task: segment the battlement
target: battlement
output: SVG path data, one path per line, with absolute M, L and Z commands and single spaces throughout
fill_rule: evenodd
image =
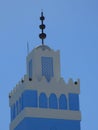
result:
M 75 81 L 71 79 L 69 79 L 67 83 L 65 82 L 63 78 L 59 78 L 61 79 L 58 81 L 54 78 L 51 79 L 50 82 L 47 82 L 46 78 L 43 75 L 43 77 L 39 79 L 33 78 L 34 79 L 29 79 L 28 75 L 25 75 L 24 78 L 20 79 L 22 80 L 20 81 L 19 82 L 9 94 L 9 96 L 10 104 L 14 103 L 21 95 L 23 91 L 28 90 L 36 90 L 40 93 L 39 94 L 42 92 L 45 92 L 48 97 L 50 97 L 48 96 L 52 93 L 55 93 L 58 98 L 62 93 L 66 94 L 70 93 L 74 93 L 79 94 L 80 92 L 80 82 L 79 78 L 77 81 Z

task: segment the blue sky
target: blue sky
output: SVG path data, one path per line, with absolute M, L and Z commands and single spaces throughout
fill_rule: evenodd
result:
M 98 96 L 97 92 L 98 90 L 98 1 L 96 0 L 48 0 L 50 1 L 42 0 L 0 0 L 0 61 L 0 103 L 1 101 L 0 110 L 0 130 L 9 130 L 10 114 L 8 95 L 12 89 L 23 76 L 26 72 L 26 61 L 27 49 L 26 47 L 27 41 L 29 42 L 30 50 L 39 45 L 41 42 L 38 36 L 40 32 L 39 27 L 40 22 L 39 17 L 42 8 L 46 18 L 45 22 L 46 26 L 45 32 L 47 33 L 47 38 L 45 41 L 46 44 L 55 50 L 60 50 L 61 62 L 61 76 L 65 78 L 66 83 L 70 77 L 74 79 L 80 78 L 81 82 L 80 107 L 82 113 L 81 130 L 98 130 L 97 116 L 98 106 L 98 100 L 97 102 Z

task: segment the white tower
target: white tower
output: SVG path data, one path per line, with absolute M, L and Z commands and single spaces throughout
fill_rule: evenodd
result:
M 71 78 L 66 84 L 60 74 L 60 60 L 59 51 L 55 51 L 49 47 L 45 45 L 44 44 L 44 39 L 46 35 L 43 31 L 45 27 L 43 23 L 44 17 L 42 12 L 40 18 L 42 22 L 42 25 L 40 25 L 41 30 L 42 29 L 42 34 L 41 32 L 40 37 L 42 40 L 42 45 L 39 46 L 35 48 L 28 54 L 27 59 L 27 72 L 23 79 L 18 83 L 14 89 L 9 95 L 9 99 L 11 111 L 11 117 L 10 130 L 80 130 L 81 113 L 79 107 L 79 101 L 80 85 L 80 81 L 78 80 L 74 82 Z

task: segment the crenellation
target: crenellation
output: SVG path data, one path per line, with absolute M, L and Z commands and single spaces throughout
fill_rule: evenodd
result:
M 65 82 L 63 78 L 59 78 L 61 79 L 58 81 L 53 77 L 50 82 L 47 82 L 46 78 L 44 76 L 39 80 L 38 80 L 35 78 L 32 79 L 32 81 L 29 81 L 28 77 L 26 74 L 24 77 L 24 81 L 23 84 L 20 80 L 18 84 L 16 84 L 16 87 L 12 90 L 10 94 L 11 96 L 15 95 L 16 92 L 17 94 L 17 90 L 19 92 L 24 85 L 25 89 L 26 89 L 30 88 L 28 87 L 35 88 L 33 87 L 38 88 L 40 87 L 40 89 L 44 87 L 45 88 L 44 89 L 48 87 L 48 86 L 51 87 L 52 85 L 52 88 L 59 89 L 60 87 L 61 90 L 65 90 L 66 92 L 66 89 L 70 90 L 74 89 L 74 91 L 78 91 L 79 93 L 80 81 L 78 78 L 77 83 L 78 84 L 73 83 L 77 81 L 73 81 L 72 79 L 69 79 L 68 83 Z M 43 85 L 44 83 L 44 86 Z

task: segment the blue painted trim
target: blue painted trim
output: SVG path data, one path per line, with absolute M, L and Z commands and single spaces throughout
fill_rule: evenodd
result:
M 65 95 L 63 94 L 62 94 L 59 99 L 59 109 L 63 109 L 67 110 L 67 100 Z
M 22 95 L 23 100 L 22 98 L 23 102 L 23 108 L 26 107 L 37 107 L 38 106 L 38 102 L 36 101 L 38 101 L 37 97 L 38 99 L 37 92 L 36 90 L 27 90 L 23 92 L 23 97 Z
M 79 110 L 79 95 L 77 94 L 70 93 L 69 96 L 69 109 L 72 110 L 76 111 Z
M 59 109 L 58 108 L 57 96 L 53 93 L 52 93 L 49 98 L 49 108 L 55 109 Z
M 41 93 L 39 97 L 39 107 L 42 108 L 48 108 L 48 101 L 47 97 L 45 93 Z
M 20 124 L 13 130 L 80 130 L 80 120 L 70 120 L 56 119 L 39 118 L 25 118 L 24 120 L 20 122 Z

